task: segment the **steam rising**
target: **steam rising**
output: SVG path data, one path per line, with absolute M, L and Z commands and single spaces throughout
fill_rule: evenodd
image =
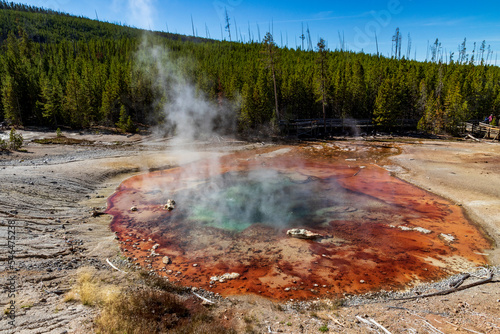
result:
M 187 59 L 172 58 L 167 50 L 158 46 L 148 47 L 146 40 L 138 57 L 142 70 L 147 69 L 154 78 L 158 92 L 163 97 L 156 102 L 166 121 L 158 127 L 158 132 L 172 136 L 167 154 L 181 152 L 204 162 L 185 165 L 177 179 L 158 185 L 157 191 L 162 193 L 163 201 L 173 197 L 178 205 L 176 211 L 182 212 L 181 219 L 203 225 L 228 230 L 241 231 L 256 223 L 278 228 L 289 226 L 300 226 L 308 216 L 310 221 L 314 215 L 314 209 L 324 208 L 325 203 L 321 196 L 312 194 L 322 192 L 316 179 L 304 181 L 308 176 L 301 176 L 302 182 L 273 168 L 263 168 L 243 172 L 235 171 L 223 173 L 220 158 L 221 154 L 213 143 L 219 143 L 221 135 L 234 132 L 236 113 L 227 102 L 219 100 L 215 103 L 207 100 L 182 73 L 194 71 L 195 63 Z M 208 145 L 210 153 L 202 152 L 195 148 L 196 144 Z
M 156 101 L 157 109 L 161 110 L 165 118 L 165 122 L 157 128 L 159 132 L 174 136 L 174 145 L 187 145 L 198 139 L 210 140 L 221 135 L 234 133 L 235 128 L 236 112 L 228 101 L 220 99 L 216 103 L 208 100 L 182 72 L 194 72 L 196 65 L 195 60 L 178 58 L 173 58 L 167 50 L 159 46 L 147 46 L 148 42 L 146 39 L 138 55 L 138 64 L 142 70 L 147 69 L 150 73 L 155 83 L 156 92 L 161 98 Z

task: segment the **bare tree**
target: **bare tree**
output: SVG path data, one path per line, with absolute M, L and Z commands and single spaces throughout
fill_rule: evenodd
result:
M 275 108 L 276 118 L 279 125 L 280 115 L 278 105 L 277 87 L 276 82 L 276 65 L 278 54 L 278 49 L 274 41 L 272 34 L 269 31 L 265 36 L 263 42 L 264 49 L 262 52 L 266 54 L 267 58 L 267 64 L 271 71 L 273 82 L 274 92 L 275 104 Z
M 327 78 L 326 71 L 327 61 L 326 56 L 327 58 L 327 51 L 325 41 L 321 37 L 317 45 L 318 56 L 316 60 L 319 77 L 318 84 L 318 88 L 321 98 L 323 116 L 324 132 L 326 135 L 326 112 L 325 108 L 326 102 L 326 76 Z
M 229 37 L 229 41 L 231 41 L 231 37 L 230 24 L 230 19 L 228 15 L 227 8 L 225 8 L 225 18 L 226 24 L 225 28 L 227 32 L 228 30 Z

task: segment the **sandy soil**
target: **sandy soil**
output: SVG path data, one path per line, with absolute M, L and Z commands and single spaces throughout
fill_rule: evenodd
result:
M 104 210 L 107 198 L 125 178 L 138 173 L 181 164 L 201 158 L 210 153 L 250 148 L 260 145 L 216 139 L 211 143 L 196 143 L 197 154 L 186 154 L 179 150 L 166 154 L 165 149 L 170 145 L 168 140 L 151 137 L 71 133 L 66 136 L 95 141 L 89 145 L 43 145 L 32 142 L 33 138 L 54 137 L 53 133 L 35 132 L 22 132 L 27 142 L 26 151 L 0 155 L 0 259 L 2 263 L 0 301 L 1 309 L 7 309 L 12 298 L 8 296 L 10 271 L 6 271 L 9 254 L 7 243 L 9 221 L 15 226 L 15 257 L 16 327 L 11 327 L 4 311 L 0 323 L 0 333 L 88 333 L 93 331 L 92 320 L 99 310 L 76 303 L 65 303 L 62 296 L 74 283 L 76 269 L 82 266 L 92 266 L 116 276 L 122 275 L 107 265 L 106 258 L 117 262 L 121 259 L 118 244 L 109 228 L 110 216 L 92 217 L 92 209 Z M 339 333 L 389 332 L 396 333 L 500 333 L 500 293 L 494 276 L 493 282 L 447 295 L 400 301 L 390 299 L 400 295 L 349 297 L 342 301 L 316 300 L 300 303 L 276 303 L 252 295 L 218 299 L 216 311 L 222 321 L 231 323 L 242 332 L 269 333 L 319 333 L 319 328 L 326 325 L 330 332 Z M 492 265 L 500 265 L 500 254 L 497 247 L 500 237 L 500 144 L 492 142 L 471 142 L 461 141 L 392 139 L 391 143 L 402 153 L 377 162 L 400 178 L 461 205 L 472 221 L 478 224 L 496 245 L 492 250 L 487 250 Z M 442 289 L 446 281 L 415 288 L 426 293 Z M 477 276 L 486 275 L 486 270 L 482 269 L 473 274 Z

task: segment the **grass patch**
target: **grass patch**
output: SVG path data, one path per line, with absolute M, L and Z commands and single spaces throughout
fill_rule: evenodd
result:
M 127 284 L 118 278 L 113 279 L 108 271 L 100 271 L 90 267 L 82 267 L 77 272 L 77 276 L 73 288 L 63 297 L 66 302 L 78 301 L 85 305 L 98 307 L 101 311 L 95 321 L 97 333 L 157 333 L 182 334 L 189 333 L 212 334 L 236 334 L 236 331 L 221 324 L 220 319 L 214 317 L 210 310 L 202 306 L 198 299 L 187 293 L 189 289 L 175 285 L 160 277 L 150 275 L 146 272 L 138 272 L 126 278 L 131 280 Z
M 99 272 L 95 268 L 87 267 L 82 267 L 77 272 L 76 284 L 74 286 L 64 297 L 65 302 L 79 301 L 84 305 L 92 306 L 105 304 L 114 300 L 120 292 L 120 288 L 116 285 L 106 283 Z
M 60 136 L 60 137 L 51 138 L 35 139 L 32 141 L 39 144 L 50 144 L 69 145 L 91 145 L 95 142 L 91 141 L 82 139 L 70 138 L 64 136 Z
M 217 334 L 236 334 L 235 330 L 225 327 L 206 310 L 197 306 L 173 293 L 147 287 L 124 290 L 118 298 L 110 303 L 106 304 L 96 322 L 98 333 L 168 333 L 175 334 L 194 333 Z
M 319 331 L 322 332 L 328 332 L 329 330 L 327 324 L 325 324 L 319 328 Z

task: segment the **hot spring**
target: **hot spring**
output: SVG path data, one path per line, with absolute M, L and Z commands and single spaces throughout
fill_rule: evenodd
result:
M 120 240 L 122 251 L 133 261 L 173 281 L 227 295 L 236 294 L 256 294 L 275 299 L 305 299 L 313 297 L 335 297 L 347 293 L 361 293 L 383 289 L 397 289 L 416 282 L 433 280 L 487 262 L 482 251 L 490 246 L 488 241 L 463 214 L 461 208 L 437 196 L 397 179 L 375 162 L 396 151 L 392 146 L 323 144 L 264 148 L 234 153 L 211 159 L 205 159 L 178 167 L 135 176 L 125 180 L 108 200 L 108 213 L 114 216 L 111 226 Z M 292 229 L 306 229 L 317 236 L 311 239 L 293 238 L 286 233 Z M 175 208 L 168 210 L 165 205 L 169 199 L 175 200 Z

